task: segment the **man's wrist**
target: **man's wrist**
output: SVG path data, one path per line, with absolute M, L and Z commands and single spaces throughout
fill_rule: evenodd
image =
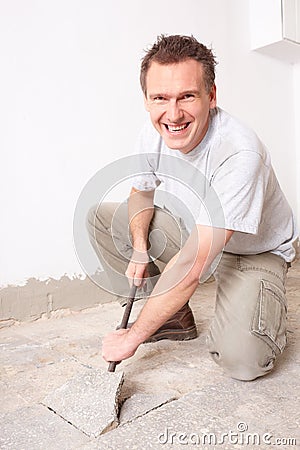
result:
M 132 242 L 133 247 L 135 251 L 142 252 L 146 253 L 148 249 L 148 245 L 147 238 L 139 237 L 133 237 Z
M 148 336 L 144 333 L 141 333 L 137 330 L 136 329 L 134 325 L 130 328 L 130 330 L 128 334 L 128 338 L 131 344 L 137 348 L 139 345 L 143 343 Z

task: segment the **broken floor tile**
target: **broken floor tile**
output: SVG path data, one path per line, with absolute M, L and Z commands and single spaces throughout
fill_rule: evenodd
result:
M 44 399 L 43 404 L 77 428 L 89 436 L 96 437 L 118 424 L 118 401 L 123 380 L 123 372 L 119 372 L 113 373 L 101 370 L 92 369 L 88 369 L 83 374 L 79 374 L 51 393 Z
M 181 448 L 210 448 L 205 445 L 201 446 L 200 440 L 203 433 L 210 432 L 216 434 L 229 427 L 221 419 L 204 414 L 200 404 L 197 408 L 188 406 L 181 398 L 168 403 L 131 422 L 125 424 L 101 436 L 93 442 L 85 445 L 82 450 L 104 449 L 109 450 L 127 450 L 154 449 L 173 450 Z
M 0 448 L 4 450 L 13 449 L 22 449 L 39 450 L 43 449 L 52 450 L 73 450 L 89 442 L 89 438 L 43 406 L 37 404 L 36 406 L 23 408 L 4 414 L 0 414 L 1 431 L 0 436 Z
M 247 390 L 249 384 L 241 384 L 241 389 L 235 395 L 236 401 L 233 406 L 221 416 L 216 414 L 221 402 L 226 402 L 226 397 L 221 394 L 218 388 L 214 393 L 206 387 L 201 391 L 192 392 L 179 399 L 168 403 L 131 422 L 117 428 L 82 447 L 82 450 L 92 450 L 96 449 L 117 450 L 163 449 L 170 450 L 185 448 L 189 449 L 196 448 L 219 448 L 223 450 L 244 449 L 246 444 L 249 448 L 266 448 L 274 446 L 278 440 L 283 444 L 288 438 L 293 446 L 283 448 L 296 448 L 296 443 L 300 442 L 296 431 L 299 426 L 299 418 L 295 418 L 292 429 L 289 418 L 279 426 L 272 423 L 265 423 L 260 416 L 257 420 L 255 412 L 237 411 L 236 407 Z M 207 397 L 211 395 L 211 403 L 207 405 Z M 249 406 L 253 400 L 248 396 Z M 263 409 L 263 405 L 260 404 L 256 406 Z M 293 405 L 291 410 L 296 411 Z
M 119 420 L 121 425 L 122 425 L 146 414 L 150 411 L 155 409 L 175 399 L 174 393 L 167 392 L 165 393 L 148 395 L 139 393 L 133 395 L 125 401 L 121 409 L 120 414 Z

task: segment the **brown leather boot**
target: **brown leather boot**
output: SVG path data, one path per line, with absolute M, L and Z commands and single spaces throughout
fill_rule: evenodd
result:
M 197 329 L 195 323 L 193 314 L 191 309 L 187 303 L 144 342 L 147 343 L 156 342 L 160 340 L 166 339 L 178 341 L 189 340 L 193 339 L 197 337 Z
M 154 333 L 146 340 L 145 339 L 144 343 L 151 343 L 156 342 L 160 340 L 167 339 L 177 341 L 191 340 L 197 337 L 197 330 L 194 319 L 192 311 L 187 303 L 167 321 Z M 129 322 L 128 327 L 130 327 L 134 324 Z

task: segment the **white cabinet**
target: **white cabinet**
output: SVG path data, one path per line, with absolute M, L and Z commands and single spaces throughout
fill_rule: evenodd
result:
M 282 16 L 283 34 L 283 38 L 299 44 L 300 42 L 300 0 L 282 0 Z
M 251 49 L 259 51 L 262 53 L 293 63 L 300 62 L 300 0 L 249 0 L 250 25 L 251 43 Z

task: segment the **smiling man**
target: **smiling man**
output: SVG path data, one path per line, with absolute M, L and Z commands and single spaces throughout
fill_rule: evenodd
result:
M 143 162 L 141 174 L 135 178 L 127 205 L 104 203 L 89 212 L 88 227 L 92 244 L 116 291 L 120 296 L 120 275 L 125 274 L 129 281 L 148 288 L 148 298 L 136 322 L 128 330 L 119 330 L 109 334 L 103 341 L 102 355 L 106 361 L 120 361 L 133 355 L 142 342 L 157 342 L 161 339 L 186 340 L 197 337 L 197 331 L 189 300 L 199 285 L 199 280 L 207 278 L 213 270 L 216 281 L 216 301 L 215 314 L 207 338 L 208 350 L 212 357 L 231 377 L 243 380 L 251 380 L 268 373 L 273 367 L 277 356 L 283 351 L 286 341 L 286 313 L 285 280 L 288 267 L 295 256 L 293 244 L 297 236 L 292 212 L 281 190 L 271 165 L 269 153 L 256 134 L 216 105 L 215 60 L 211 51 L 193 37 L 175 35 L 159 37 L 142 61 L 140 77 L 146 108 L 150 116 L 138 139 L 137 148 Z M 157 206 L 155 193 L 162 190 L 165 194 L 163 205 Z M 154 263 L 157 259 L 162 270 Z

